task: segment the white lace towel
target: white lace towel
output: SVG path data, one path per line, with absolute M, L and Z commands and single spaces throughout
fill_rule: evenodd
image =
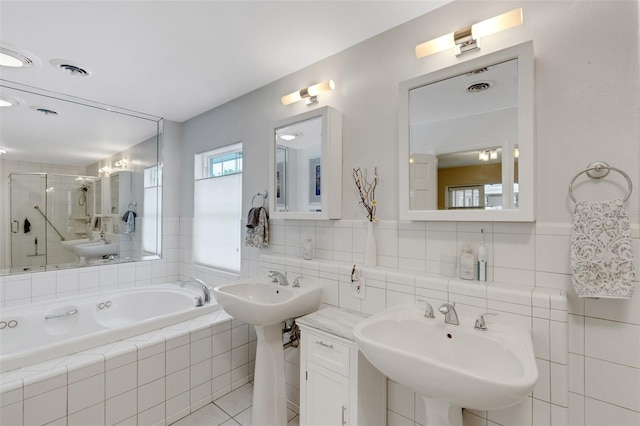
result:
M 247 227 L 245 239 L 245 246 L 251 247 L 262 248 L 267 246 L 269 241 L 269 230 L 268 215 L 266 209 L 260 206 L 258 216 L 258 223 L 252 227 Z
M 577 203 L 575 208 L 571 240 L 571 268 L 573 275 L 572 280 L 576 292 L 579 297 L 609 298 L 629 298 L 633 295 L 634 285 L 633 253 L 629 218 L 622 199 L 607 201 L 581 202 Z

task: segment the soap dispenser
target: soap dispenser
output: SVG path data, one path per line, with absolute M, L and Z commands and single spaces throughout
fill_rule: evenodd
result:
M 472 248 L 469 244 L 464 244 L 461 249 L 461 253 L 459 263 L 459 277 L 462 279 L 473 280 L 475 276 L 475 259 Z

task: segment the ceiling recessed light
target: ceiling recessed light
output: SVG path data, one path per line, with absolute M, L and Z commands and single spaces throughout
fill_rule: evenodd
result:
M 27 57 L 17 52 L 4 48 L 0 47 L 0 65 L 3 66 L 16 68 L 23 67 L 30 67 L 33 65 L 33 61 Z
M 7 99 L 0 99 L 0 108 L 10 107 L 14 106 L 18 106 L 18 103 L 14 101 Z
M 303 135 L 302 132 L 290 132 L 288 133 L 279 134 L 278 136 L 279 138 L 286 141 L 290 141 L 302 136 Z

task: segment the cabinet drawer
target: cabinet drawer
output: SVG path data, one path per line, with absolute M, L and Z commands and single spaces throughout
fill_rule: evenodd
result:
M 344 376 L 349 376 L 349 347 L 341 342 L 322 336 L 311 333 L 302 336 L 304 340 L 306 336 L 307 359 L 314 363 L 325 367 Z

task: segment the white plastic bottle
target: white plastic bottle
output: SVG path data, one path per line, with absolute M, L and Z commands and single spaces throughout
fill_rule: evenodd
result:
M 472 280 L 475 278 L 475 259 L 471 245 L 465 244 L 462 246 L 459 264 L 459 275 L 461 279 Z
M 478 281 L 483 282 L 487 282 L 487 250 L 484 244 L 484 232 L 482 228 L 481 233 L 481 242 L 478 251 L 477 273 Z
M 305 260 L 311 260 L 313 257 L 313 245 L 312 240 L 310 235 L 307 235 L 303 243 L 303 256 Z

